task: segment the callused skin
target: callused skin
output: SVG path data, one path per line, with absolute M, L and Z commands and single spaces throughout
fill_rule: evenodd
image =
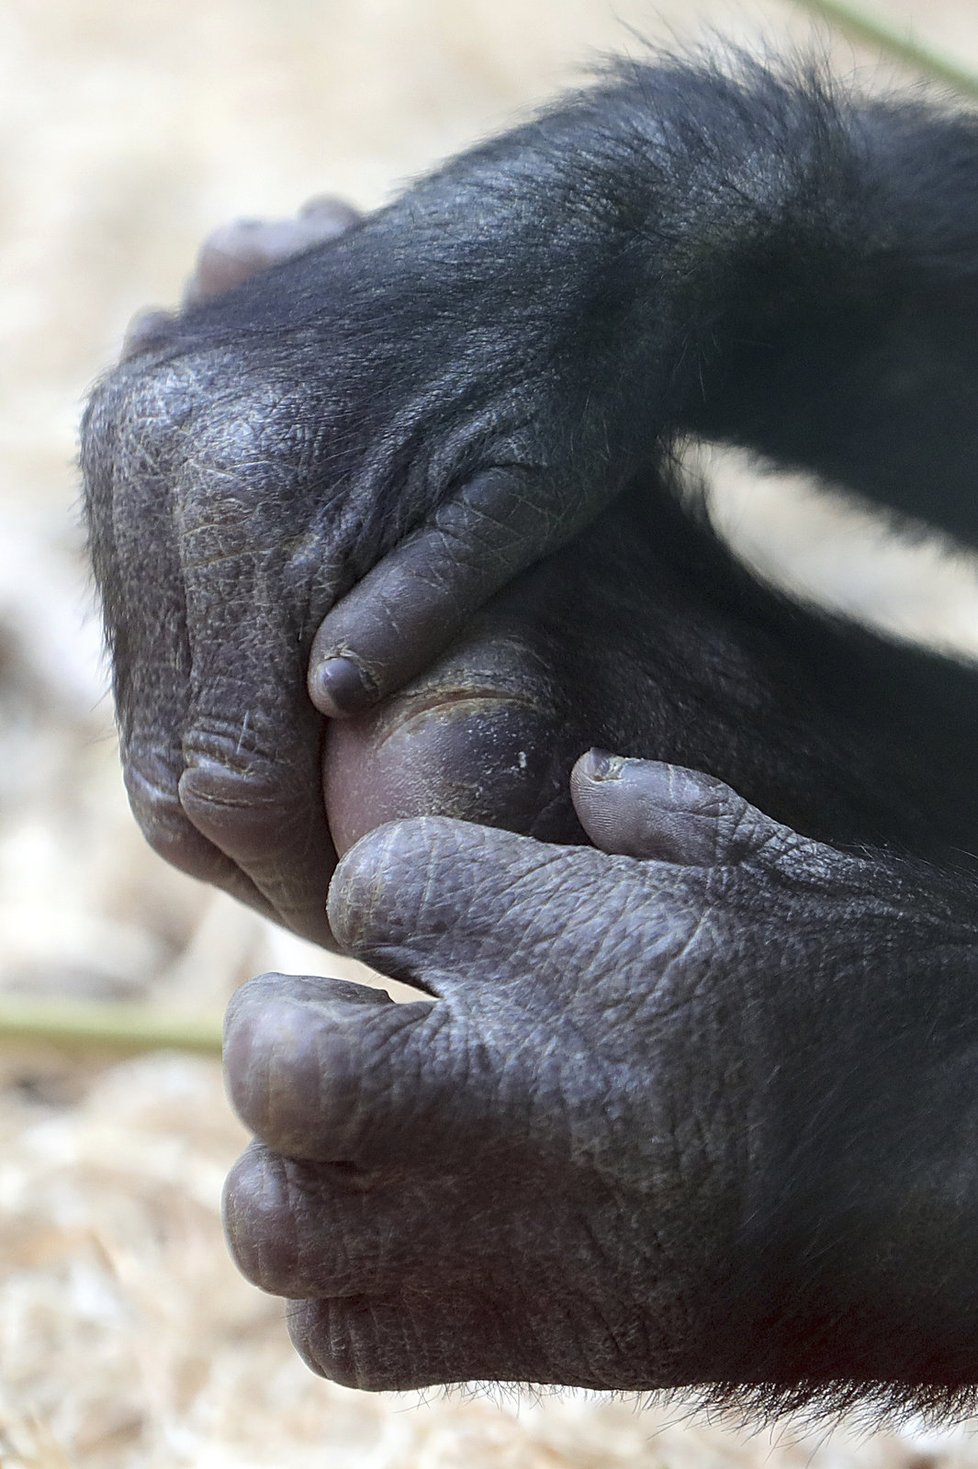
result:
M 961 1403 L 977 1379 L 973 1086 L 975 938 L 973 730 L 978 696 L 971 672 L 791 610 L 754 585 L 673 502 L 672 436 L 688 428 L 762 448 L 973 536 L 973 415 L 949 438 L 946 414 L 974 399 L 975 225 L 954 180 L 978 174 L 974 124 L 914 107 L 850 106 L 816 87 L 670 64 L 640 70 L 463 159 L 339 241 L 249 280 L 255 257 L 200 285 L 204 304 L 135 332 L 127 360 L 93 398 L 84 451 L 94 552 L 113 642 L 129 793 L 150 839 L 166 854 L 304 932 L 330 942 L 321 896 L 336 854 L 386 818 L 435 811 L 595 847 L 570 848 L 444 818 L 387 826 L 355 845 L 331 888 L 332 931 L 347 950 L 430 991 L 435 1003 L 396 1007 L 354 987 L 274 975 L 245 988 L 228 1017 L 231 1096 L 259 1139 L 228 1184 L 228 1235 L 244 1271 L 265 1288 L 293 1298 L 296 1342 L 317 1370 L 367 1388 L 493 1377 L 620 1387 L 748 1388 L 838 1402 L 840 1390 Z M 593 742 L 676 764 L 589 760 L 569 768 Z

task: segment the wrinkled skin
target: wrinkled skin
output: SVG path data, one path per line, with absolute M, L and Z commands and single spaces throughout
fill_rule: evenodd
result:
M 335 856 L 316 786 L 324 724 L 406 684 L 458 636 L 478 608 L 528 566 L 567 542 L 641 472 L 669 481 L 674 438 L 689 431 L 748 445 L 901 509 L 921 509 L 958 534 L 978 534 L 973 468 L 978 450 L 975 257 L 978 144 L 974 122 L 906 103 L 850 103 L 813 78 L 782 80 L 756 66 L 731 80 L 696 62 L 637 65 L 447 165 L 379 214 L 249 280 L 137 333 L 129 356 L 94 392 L 82 433 L 91 544 L 113 655 L 124 767 L 135 815 L 157 851 L 307 935 L 328 943 L 322 895 Z
M 314 1369 L 351 1386 L 385 1389 L 483 1377 L 626 1388 L 733 1382 L 828 1390 L 832 1380 L 886 1375 L 898 1382 L 973 1380 L 978 1179 L 970 1155 L 977 1097 L 972 1076 L 978 1017 L 960 982 L 964 954 L 970 990 L 978 976 L 974 923 L 953 882 L 921 902 L 920 875 L 841 855 L 776 825 L 715 780 L 674 767 L 588 757 L 575 769 L 576 810 L 598 850 L 561 847 L 448 819 L 425 819 L 381 827 L 343 859 L 330 890 L 330 921 L 344 947 L 385 973 L 427 988 L 437 1000 L 396 1006 L 357 985 L 266 975 L 239 991 L 227 1018 L 226 1053 L 231 1098 L 258 1140 L 228 1180 L 228 1232 L 239 1266 L 261 1287 L 291 1298 L 290 1327 L 299 1350 Z M 928 1159 L 928 1173 L 908 1178 L 907 1157 Z M 950 1251 L 961 1251 L 952 1288 L 944 1273 Z
M 655 74 L 673 151 L 657 155 L 650 185 L 678 252 L 656 262 L 657 321 L 628 317 L 636 280 L 622 264 L 616 300 L 588 274 L 615 244 L 611 220 L 574 212 L 571 183 L 529 128 L 458 161 L 388 212 L 266 274 L 248 273 L 309 243 L 308 229 L 232 232 L 202 263 L 187 312 L 137 325 L 124 363 L 95 394 L 85 429 L 92 542 L 114 650 L 128 788 L 147 835 L 169 857 L 326 943 L 322 896 L 338 850 L 390 819 L 434 811 L 454 818 L 386 825 L 357 844 L 333 880 L 329 916 L 341 947 L 434 995 L 435 1003 L 392 1007 L 374 992 L 307 978 L 266 977 L 243 990 L 228 1017 L 228 1085 L 257 1142 L 228 1183 L 228 1234 L 243 1270 L 261 1286 L 297 1300 L 291 1323 L 300 1349 L 318 1371 L 369 1388 L 494 1376 L 621 1387 L 764 1384 L 791 1399 L 853 1383 L 919 1399 L 978 1381 L 973 1292 L 976 1187 L 971 1166 L 974 924 L 976 678 L 970 671 L 788 608 L 752 582 L 675 503 L 666 436 L 684 426 L 754 445 L 973 535 L 973 418 L 947 438 L 946 405 L 974 397 L 968 202 L 939 221 L 944 249 L 919 270 L 912 257 L 922 198 L 900 201 L 901 179 L 943 198 L 938 143 L 949 167 L 975 167 L 973 129 L 916 109 L 866 108 L 857 150 L 825 97 L 752 77 L 753 94 L 679 67 Z M 685 245 L 737 238 L 744 193 L 708 173 L 699 198 L 686 169 L 705 99 L 735 177 L 737 158 L 777 160 L 777 185 L 817 182 L 822 196 L 765 197 L 782 298 L 769 314 L 770 255 L 714 258 L 711 278 L 761 317 L 754 342 L 694 289 Z M 560 148 L 584 132 L 634 125 L 635 92 L 623 83 L 545 120 Z M 617 155 L 608 208 L 638 197 L 630 161 Z M 877 257 L 895 215 L 912 204 L 902 259 Z M 573 762 L 596 743 L 674 765 L 589 761 Z M 676 323 L 696 392 L 671 356 Z M 484 197 L 496 205 L 489 234 L 477 227 Z M 818 121 L 822 153 L 801 155 Z M 816 237 L 828 217 L 844 244 Z M 877 193 L 864 192 L 868 143 Z M 923 147 L 931 174 L 905 165 Z M 534 202 L 513 210 L 517 180 Z

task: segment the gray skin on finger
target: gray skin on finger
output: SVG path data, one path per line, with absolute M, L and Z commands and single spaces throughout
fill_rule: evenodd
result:
M 978 948 L 967 884 L 932 884 L 928 902 L 919 901 L 919 872 L 847 856 L 781 829 L 727 788 L 672 769 L 628 761 L 626 780 L 587 760 L 575 772 L 576 804 L 593 840 L 635 849 L 634 796 L 645 796 L 644 841 L 679 855 L 683 806 L 691 809 L 683 864 L 549 844 L 439 817 L 384 826 L 359 842 L 341 862 L 331 888 L 330 921 L 344 948 L 392 977 L 424 984 L 436 998 L 423 1048 L 409 1027 L 375 1029 L 388 1011 L 356 1006 L 319 1039 L 333 1061 L 301 1067 L 289 1116 L 300 1128 L 304 1097 L 310 1140 L 300 1160 L 275 1154 L 275 1188 L 255 1187 L 252 1166 L 230 1185 L 228 1225 L 237 1257 L 256 1284 L 306 1301 L 292 1321 L 298 1347 L 317 1370 L 360 1387 L 399 1388 L 485 1377 L 632 1389 L 724 1382 L 830 1400 L 840 1377 L 956 1382 L 969 1368 L 953 1348 L 975 1306 L 973 1279 L 978 1196 L 971 1170 L 970 1112 L 955 1122 L 933 1104 L 970 1074 Z M 286 979 L 252 1014 L 250 1056 L 273 1056 L 284 1010 L 317 1002 Z M 337 1127 L 379 1119 L 364 1155 L 348 1150 L 342 1170 L 308 1161 L 330 1107 Z M 937 1217 L 908 1185 L 907 1166 L 931 1165 L 935 1147 L 954 1188 Z M 950 1237 L 968 1268 L 942 1287 Z M 891 953 L 900 934 L 885 991 L 876 983 L 879 953 Z M 806 1038 L 785 1065 L 785 1036 Z M 962 981 L 961 945 L 969 944 L 972 970 Z M 919 1037 L 930 1027 L 934 1042 L 922 1056 Z M 315 1103 L 301 1077 L 318 1077 Z
M 332 946 L 323 908 L 326 886 L 335 858 L 316 798 L 321 723 L 303 694 L 304 668 L 289 645 L 295 641 L 285 600 L 271 591 L 263 560 L 282 566 L 275 542 L 256 521 L 236 537 L 234 519 L 193 510 L 209 477 L 218 499 L 226 476 L 226 421 L 219 378 L 207 353 L 174 367 L 141 365 L 140 359 L 167 358 L 182 324 L 175 313 L 145 310 L 129 325 L 119 370 L 93 398 L 85 420 L 83 443 L 93 558 L 104 600 L 128 790 L 135 814 L 152 846 L 181 869 L 211 882 L 308 938 Z M 359 222 L 359 213 L 338 199 L 312 199 L 294 220 L 237 222 L 216 232 L 204 245 L 184 304 L 220 298 L 257 273 L 333 239 Z M 239 624 L 242 596 L 257 624 L 220 642 L 219 623 Z M 249 668 L 256 643 L 276 670 L 270 684 L 260 668 Z M 247 437 L 245 414 L 237 430 Z

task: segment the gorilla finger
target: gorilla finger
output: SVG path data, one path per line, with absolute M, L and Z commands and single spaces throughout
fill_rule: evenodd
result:
M 174 313 L 158 308 L 142 308 L 131 318 L 125 331 L 120 357 L 122 361 L 127 361 L 162 344 L 175 320 Z
M 216 516 L 208 493 L 189 496 L 184 514 L 187 528 L 182 545 L 191 659 L 191 698 L 181 744 L 185 768 L 179 784 L 180 802 L 195 827 L 249 877 L 271 904 L 281 922 L 300 935 L 327 946 L 331 941 L 325 915 L 325 894 L 336 858 L 327 828 L 321 785 L 322 720 L 307 699 L 303 676 L 305 661 L 301 621 L 292 584 L 300 575 L 273 550 L 256 554 L 247 547 L 255 533 L 255 517 L 226 504 Z M 270 542 L 273 528 L 262 529 Z
M 334 196 L 317 196 L 303 205 L 296 217 L 278 220 L 240 219 L 214 229 L 200 248 L 194 269 L 184 289 L 184 308 L 219 297 L 256 274 L 309 249 L 339 237 L 361 221 L 362 215 L 345 201 Z M 142 308 L 130 319 L 124 337 L 120 360 L 127 361 L 164 344 L 178 318 L 175 312 L 154 308 Z
M 393 978 L 401 979 L 436 995 L 448 994 L 477 980 L 500 981 L 512 956 L 525 946 L 531 921 L 566 902 L 565 874 L 578 858 L 594 859 L 589 849 L 559 847 L 508 832 L 449 818 L 426 817 L 387 824 L 364 836 L 340 861 L 329 890 L 328 913 L 336 940 L 345 950 Z
M 341 1297 L 389 1289 L 411 1259 L 410 1241 L 405 1241 L 405 1231 L 414 1221 L 404 1219 L 399 1208 L 401 1191 L 385 1179 L 367 1178 L 344 1167 L 298 1162 L 255 1142 L 236 1161 L 225 1183 L 222 1200 L 225 1236 L 233 1260 L 244 1277 L 262 1290 L 288 1298 Z
M 319 775 L 319 731 L 303 710 L 273 726 L 281 735 L 250 740 L 247 711 L 236 724 L 234 715 L 220 722 L 195 707 L 184 740 L 185 770 L 179 781 L 179 802 L 196 829 L 243 873 L 250 887 L 260 893 L 277 920 L 302 937 L 330 947 L 334 946 L 325 914 L 326 888 L 336 860 L 322 805 Z
M 525 471 L 494 468 L 474 477 L 456 498 L 439 505 L 430 522 L 395 547 L 325 617 L 314 638 L 309 671 L 309 692 L 314 705 L 329 717 L 358 713 L 402 686 L 444 649 L 479 607 L 523 570 L 567 539 L 574 531 L 573 517 L 559 517 L 533 499 Z
M 244 872 L 192 823 L 179 797 L 184 768 L 182 729 L 189 696 L 188 659 L 173 646 L 174 633 L 157 632 L 155 640 L 146 639 L 147 652 L 131 655 L 138 668 L 117 678 L 119 713 L 123 729 L 121 749 L 125 785 L 132 811 L 146 840 L 159 856 L 188 875 L 215 885 L 267 917 L 275 917 L 273 907 Z
M 193 305 L 224 294 L 264 270 L 344 234 L 360 220 L 361 214 L 343 200 L 330 196 L 321 196 L 309 201 L 295 217 L 284 219 L 240 219 L 214 229 L 200 248 L 194 272 L 187 285 L 184 296 L 185 305 Z
M 346 1297 L 422 1287 L 435 1274 L 446 1292 L 454 1279 L 470 1280 L 485 1265 L 487 1205 L 473 1186 L 471 1165 L 442 1157 L 434 1141 L 427 1148 L 429 1167 L 406 1169 L 393 1160 L 389 1169 L 366 1170 L 291 1159 L 258 1143 L 251 1145 L 235 1164 L 224 1188 L 223 1205 L 226 1236 L 239 1271 L 263 1290 L 290 1298 Z M 476 1177 L 484 1182 L 484 1169 L 475 1169 Z
M 265 975 L 242 987 L 231 1002 L 226 1020 L 224 1058 L 229 1097 L 242 1120 L 266 1145 L 292 1158 L 367 1166 L 429 1157 L 435 1141 L 444 1150 L 446 1135 L 456 1127 L 461 1083 L 473 1090 L 473 1060 L 459 1032 L 457 1017 L 428 1001 L 394 1004 L 383 991 L 348 983 L 299 976 Z
M 312 1371 L 339 1384 L 365 1391 L 396 1391 L 471 1380 L 519 1381 L 526 1375 L 520 1351 L 521 1333 L 512 1331 L 492 1299 L 482 1299 L 477 1280 L 462 1289 L 441 1294 L 436 1290 L 405 1290 L 390 1298 L 362 1295 L 294 1302 L 288 1309 L 289 1332 L 297 1352 Z
M 758 810 L 717 777 L 668 763 L 627 758 L 593 750 L 578 759 L 571 776 L 571 794 L 579 819 L 595 846 L 607 853 L 693 866 L 725 864 L 741 860 L 776 839 L 781 844 L 802 839 Z
M 210 881 L 267 914 L 269 906 L 243 873 L 196 830 L 179 804 L 178 785 L 184 766 L 182 738 L 190 702 L 191 655 L 183 576 L 172 516 L 172 445 L 166 391 L 154 375 L 132 370 L 109 377 L 94 393 L 83 425 L 82 448 L 92 554 L 113 661 L 113 679 L 125 782 L 133 814 L 153 849 L 187 874 Z
M 130 760 L 125 761 L 124 779 L 131 808 L 144 837 L 155 852 L 172 866 L 189 876 L 217 887 L 269 919 L 278 919 L 271 904 L 244 873 L 191 823 L 179 801 L 178 782 L 172 762 L 163 783 L 147 779 L 147 766 L 158 766 L 158 760 Z

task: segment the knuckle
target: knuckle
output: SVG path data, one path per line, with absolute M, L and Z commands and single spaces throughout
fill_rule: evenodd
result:
M 189 343 L 183 350 L 123 361 L 102 378 L 90 396 L 81 427 L 81 459 L 88 506 L 96 517 L 118 501 L 137 496 L 148 485 L 179 478 L 185 500 L 224 498 L 231 508 L 239 504 L 242 488 L 266 489 L 270 471 L 295 457 L 297 425 L 302 423 L 301 403 L 256 370 L 247 372 L 240 354 L 222 344 Z
M 244 792 L 248 804 L 264 801 L 290 810 L 308 803 L 310 781 L 318 788 L 320 779 L 319 764 L 320 721 L 302 706 L 299 688 L 266 688 L 260 680 L 244 676 L 238 682 L 215 677 L 204 693 L 206 701 L 195 705 L 181 741 L 182 765 L 195 772 L 195 783 L 202 791 L 213 785 L 216 799 L 225 791 L 228 799 L 236 802 Z M 203 684 L 203 676 L 195 664 L 192 680 L 195 690 Z M 285 669 L 279 668 L 278 675 L 286 682 Z
M 729 792 L 722 801 L 716 816 L 717 865 L 738 866 L 777 867 L 790 858 L 807 840 L 769 816 L 735 793 Z
M 207 386 L 206 405 L 194 426 L 194 463 L 199 467 L 201 487 L 206 489 L 208 480 L 221 495 L 232 489 L 227 501 L 231 507 L 252 507 L 258 491 L 266 489 L 275 473 L 286 473 L 291 464 L 296 415 L 291 401 L 270 383 L 254 377 L 246 378 L 229 362 L 218 383 L 211 380 Z
M 159 363 L 139 361 L 124 362 L 104 377 L 91 394 L 81 427 L 82 469 L 90 497 L 96 504 L 109 492 L 159 476 L 160 472 L 172 468 L 187 430 L 201 408 L 197 376 L 184 359 Z
M 243 686 L 237 693 L 228 686 L 219 692 L 224 696 L 215 701 L 223 704 L 234 712 L 196 710 L 192 726 L 183 735 L 182 754 L 185 765 L 196 774 L 196 783 L 202 791 L 213 782 L 216 792 L 227 786 L 230 797 L 236 793 L 236 781 L 247 781 L 255 799 L 266 789 L 269 797 L 280 797 L 280 786 L 284 779 L 282 754 L 277 749 L 278 725 L 259 709 L 252 689 Z
M 757 818 L 756 812 L 752 820 L 744 823 L 742 839 L 744 843 L 744 854 L 750 861 L 772 869 L 787 869 L 801 857 L 805 857 L 812 852 L 812 843 L 791 829 L 764 817 Z

